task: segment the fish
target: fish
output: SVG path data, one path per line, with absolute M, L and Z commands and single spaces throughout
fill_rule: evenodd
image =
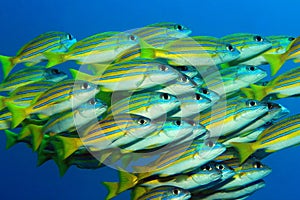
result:
M 177 175 L 173 177 L 169 177 L 165 179 L 154 179 L 141 184 L 136 187 L 144 187 L 148 189 L 153 189 L 153 188 L 166 185 L 178 187 L 189 190 L 189 191 L 195 188 L 203 186 L 213 182 L 216 181 L 222 177 L 222 173 L 218 170 L 216 168 L 213 163 L 209 163 L 200 167 L 191 173 L 190 175 L 188 174 Z
M 282 118 L 289 114 L 290 112 L 287 108 L 280 104 L 279 104 L 272 102 L 267 102 L 269 110 L 266 114 L 258 118 L 252 123 L 240 130 L 240 133 L 244 133 L 255 129 L 263 126 L 270 122 L 274 121 L 274 120 Z
M 0 85 L 0 91 L 7 91 L 11 92 L 19 88 L 20 87 L 33 83 L 44 80 L 45 81 L 59 82 L 67 78 L 67 74 L 59 70 L 54 68 L 52 69 L 46 69 L 40 66 L 33 66 L 35 67 L 25 68 L 12 74 L 5 78 L 3 82 Z
M 71 132 L 77 130 L 89 122 L 93 120 L 98 120 L 97 117 L 104 113 L 107 109 L 107 105 L 99 99 L 92 98 L 88 101 L 78 106 L 77 108 L 56 114 L 51 116 L 45 125 L 40 126 L 31 124 L 25 126 L 21 132 L 20 135 L 24 134 L 28 135 L 28 134 L 32 135 L 33 141 L 33 150 L 36 151 L 40 145 L 45 134 L 48 134 L 52 136 L 65 132 Z
M 232 93 L 240 89 L 240 88 L 247 87 L 251 84 L 255 83 L 261 80 L 267 76 L 267 75 L 266 71 L 254 66 L 240 65 L 236 65 L 238 66 L 232 66 L 228 68 L 221 69 L 220 71 L 210 74 L 204 77 L 204 83 L 202 86 L 214 91 L 221 96 L 221 95 L 228 94 Z
M 187 76 L 192 79 L 194 77 L 197 75 L 198 75 L 198 73 L 197 69 L 192 66 L 173 66 L 173 68 L 179 71 L 183 74 Z
M 33 83 L 22 86 L 11 92 L 10 92 L 8 96 L 0 96 L 0 109 L 2 109 L 6 106 L 6 102 L 11 102 L 19 106 L 26 106 L 24 107 L 30 106 L 34 99 L 38 96 L 39 96 L 53 85 L 56 83 L 49 81 L 39 81 L 34 83 Z
M 79 133 L 80 138 L 75 138 L 60 136 L 56 136 L 61 142 L 58 147 L 63 149 L 63 155 L 61 155 L 62 159 L 66 159 L 73 153 L 81 147 L 85 146 L 87 148 L 91 151 L 97 151 L 104 150 L 110 148 L 120 147 L 127 144 L 144 137 L 149 134 L 154 132 L 158 128 L 159 124 L 156 124 L 148 118 L 137 115 L 121 114 L 106 118 L 89 126 L 83 133 Z
M 234 168 L 236 175 L 234 175 L 232 180 L 229 180 L 220 184 L 221 185 L 217 185 L 214 187 L 217 191 L 222 190 L 232 189 L 238 187 L 242 185 L 246 185 L 252 183 L 265 177 L 271 173 L 272 169 L 266 165 L 261 163 L 258 159 L 252 158 L 248 160 L 240 166 Z
M 183 25 L 171 22 L 162 22 L 164 23 L 160 23 L 150 24 L 146 26 L 139 28 L 133 30 L 132 33 L 133 34 L 137 36 L 143 40 L 147 42 L 152 39 L 159 38 L 181 38 L 186 37 L 192 33 L 190 29 Z
M 66 52 L 72 45 L 76 43 L 76 38 L 70 34 L 65 32 L 50 31 L 39 35 L 30 41 L 26 44 L 17 52 L 16 56 L 11 57 L 5 56 L 0 56 L 0 61 L 2 65 L 3 70 L 4 78 L 7 77 L 16 64 L 23 63 L 27 65 L 32 66 L 37 64 L 47 59 L 42 53 L 49 52 Z
M 300 115 L 297 114 L 290 117 L 286 118 L 274 123 L 274 124 L 263 131 L 257 139 L 257 141 L 250 143 L 231 143 L 232 146 L 238 150 L 240 157 L 240 161 L 243 162 L 252 154 L 261 149 L 267 153 L 272 153 L 299 144 L 300 122 Z
M 161 200 L 167 199 L 170 200 L 186 200 L 190 199 L 191 195 L 188 190 L 184 190 L 180 188 L 168 186 L 163 186 L 165 187 L 159 187 L 152 190 L 144 194 L 138 198 L 136 199 L 139 200 Z
M 86 74 L 82 72 L 71 69 L 69 70 L 75 79 L 84 80 L 88 80 L 93 83 L 99 85 L 103 91 L 110 91 L 139 90 L 156 86 L 160 84 L 166 83 L 175 79 L 179 76 L 179 72 L 171 67 L 160 62 L 155 61 L 143 60 L 138 60 L 134 61 L 131 61 L 115 64 L 109 67 L 101 74 L 94 76 Z
M 171 147 L 167 152 L 163 153 L 155 160 L 150 163 L 148 163 L 144 166 L 135 166 L 133 167 L 136 173 L 136 175 L 121 170 L 120 180 L 120 184 L 116 193 L 120 193 L 133 187 L 138 184 L 142 180 L 148 177 L 156 175 L 160 177 L 164 177 L 182 173 L 192 171 L 196 168 L 201 166 L 205 164 L 219 155 L 224 152 L 226 148 L 221 144 L 213 142 L 209 140 L 205 141 L 201 140 L 195 140 L 191 143 L 181 144 L 182 145 Z
M 54 85 L 43 93 L 43 94 L 37 97 L 29 107 L 23 107 L 12 104 L 14 103 L 8 102 L 6 103 L 8 107 L 12 114 L 13 119 L 12 120 L 12 126 L 13 128 L 20 124 L 29 114 L 40 114 L 46 116 L 50 116 L 57 113 L 65 111 L 72 108 L 75 108 L 80 105 L 84 102 L 95 96 L 96 93 L 99 92 L 99 88 L 95 85 L 91 83 L 84 81 L 65 80 L 61 82 Z
M 225 42 L 229 43 L 236 48 L 240 52 L 240 56 L 236 59 L 228 63 L 231 66 L 233 66 L 251 59 L 267 51 L 272 48 L 272 43 L 265 37 L 256 34 L 248 33 L 235 33 L 237 34 L 232 34 L 222 37 L 221 40 Z M 224 67 L 228 64 L 226 64 L 222 66 Z
M 284 63 L 288 60 L 294 60 L 294 62 L 299 62 L 299 43 L 300 37 L 296 37 L 298 38 L 290 38 L 291 42 L 290 43 L 287 47 L 285 52 L 280 54 L 268 55 L 265 56 L 266 59 L 269 63 L 271 67 L 271 70 L 272 74 L 270 75 L 275 75 L 280 69 Z
M 220 64 L 229 62 L 237 59 L 240 57 L 240 53 L 238 49 L 236 47 L 229 43 L 223 41 L 223 40 L 209 36 L 192 36 L 191 38 L 195 40 L 198 43 L 206 50 L 210 53 L 214 52 L 216 54 L 212 54 L 212 58 L 215 63 L 215 65 L 220 65 Z
M 183 95 L 187 93 L 194 93 L 196 92 L 197 84 L 191 79 L 187 76 L 183 74 L 179 74 L 179 75 L 176 79 L 152 88 L 149 88 L 155 91 L 160 92 L 167 93 L 172 95 L 179 96 Z
M 198 70 L 203 68 L 206 69 L 213 66 L 223 63 L 223 54 L 228 55 L 232 60 L 239 57 L 239 51 L 235 50 L 235 48 L 231 46 L 228 47 L 227 45 L 216 41 L 212 42 L 211 41 L 189 38 L 180 38 L 167 44 L 163 49 L 158 49 L 148 44 L 141 44 L 141 58 L 158 59 L 156 58 L 164 59 L 171 65 L 177 66 L 181 66 L 188 65 L 196 67 Z M 220 50 L 217 49 L 220 45 Z
M 272 62 L 272 57 L 276 57 L 279 56 L 287 51 L 290 44 L 295 38 L 291 36 L 283 35 L 278 35 L 276 36 L 269 36 L 265 37 L 272 43 L 272 48 L 269 50 L 260 55 L 242 63 L 241 64 L 249 65 L 254 66 L 264 65 L 267 64 L 271 64 L 270 69 L 271 67 L 271 75 L 274 76 L 277 72 L 281 68 Z
M 250 85 L 251 88 L 255 97 L 255 99 L 260 100 L 264 99 L 267 97 L 272 96 L 272 99 L 276 99 L 289 97 L 299 95 L 300 88 L 300 81 L 299 77 L 300 73 L 300 67 L 296 67 L 280 75 L 273 79 L 267 84 L 264 86 L 253 84 Z M 242 90 L 245 94 L 247 96 L 253 96 L 251 90 Z
M 117 33 L 113 32 L 107 32 L 109 33 L 104 32 L 95 36 L 90 36 L 90 37 L 77 42 L 70 47 L 67 52 L 60 53 L 56 53 L 50 52 L 44 53 L 44 56 L 48 59 L 48 63 L 46 66 L 48 68 L 62 63 L 70 60 L 74 60 L 78 64 L 86 64 L 101 63 L 107 65 L 113 61 L 118 55 L 132 47 L 139 44 L 139 38 L 132 34 L 124 32 Z
M 122 149 L 122 152 L 129 152 L 141 150 L 147 150 L 152 149 L 166 145 L 174 141 L 179 140 L 189 134 L 192 133 L 194 127 L 188 122 L 180 119 L 174 118 L 170 118 L 165 121 L 161 128 L 156 131 L 156 132 L 152 133 L 143 139 L 139 141 L 138 141 L 131 145 Z
M 222 101 L 216 104 L 212 108 L 205 111 L 196 116 L 193 120 L 198 122 L 206 127 L 210 133 L 210 137 L 216 137 L 225 136 L 245 126 L 257 118 L 268 112 L 268 105 L 265 103 L 249 99 L 234 99 L 227 101 Z
M 204 95 L 206 94 L 202 94 L 203 90 L 204 89 L 200 88 L 199 89 L 195 91 L 195 93 L 186 94 L 184 95 L 185 96 L 179 97 L 180 105 L 180 110 L 172 115 L 172 117 L 177 117 L 184 118 L 196 115 L 200 113 L 202 111 L 208 108 L 213 105 L 214 102 L 212 103 L 211 99 L 208 98 Z
M 175 109 L 179 107 L 180 103 L 176 96 L 171 95 L 166 93 L 154 92 L 142 92 L 140 93 L 136 93 L 124 98 L 120 101 L 112 102 L 112 105 L 108 108 L 107 115 L 110 116 L 121 114 L 121 113 L 136 114 L 147 117 L 147 118 L 154 119 L 158 118 Z M 112 100 L 113 101 L 113 97 Z
M 206 191 L 210 188 L 214 187 L 214 185 L 219 184 L 233 177 L 236 173 L 232 168 L 228 166 L 223 162 L 215 162 L 215 158 L 214 160 L 209 163 L 209 164 L 213 165 L 214 168 L 220 173 L 221 177 L 213 182 L 212 182 L 208 184 L 203 185 L 199 185 L 200 187 L 195 188 L 191 190 L 190 190 L 193 196 L 197 196 L 197 194 L 201 194 L 202 191 Z
M 255 192 L 260 189 L 264 187 L 265 187 L 265 182 L 262 180 L 260 180 L 255 182 L 244 186 L 244 185 L 235 189 L 231 190 L 218 191 L 215 193 L 214 193 L 200 199 L 207 200 L 224 199 L 224 200 L 229 199 L 240 199 L 246 197 L 247 197 Z M 194 195 L 192 199 L 196 199 L 200 197 L 194 197 Z

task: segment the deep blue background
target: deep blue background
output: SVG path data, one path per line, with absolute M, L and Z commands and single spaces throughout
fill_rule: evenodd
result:
M 298 36 L 300 32 L 299 19 L 299 1 L 281 1 L 277 0 L 243 1 L 238 0 L 230 1 L 216 0 L 212 2 L 195 0 L 191 1 L 167 0 L 136 1 L 94 0 L 87 1 L 63 0 L 40 1 L 32 0 L 1 1 L 0 12 L 1 25 L 0 32 L 0 55 L 14 55 L 21 46 L 37 35 L 46 31 L 57 30 L 70 32 L 79 39 L 95 33 L 107 31 L 122 31 L 143 26 L 152 23 L 163 21 L 171 21 L 181 23 L 193 29 L 193 35 L 204 35 L 221 36 L 232 33 L 241 32 L 258 33 L 262 35 L 272 35 L 283 34 Z M 48 162 L 41 167 L 36 168 L 36 156 L 25 145 L 20 144 L 7 151 L 5 149 L 5 136 L 1 130 L 0 139 L 0 199 L 71 199 L 75 200 L 84 199 L 103 199 L 107 192 L 100 182 L 117 180 L 116 172 L 108 168 L 104 168 L 94 171 L 82 170 L 72 167 L 63 178 L 59 177 L 58 171 L 53 162 Z M 299 163 L 300 148 L 296 147 L 274 154 L 263 161 L 273 168 L 273 173 L 266 178 L 267 186 L 253 195 L 250 199 L 299 199 Z M 293 114 L 300 113 L 299 99 L 286 99 L 280 102 L 291 110 Z M 291 62 L 284 66 L 281 73 L 297 65 Z M 128 199 L 128 196 L 124 195 L 117 199 Z

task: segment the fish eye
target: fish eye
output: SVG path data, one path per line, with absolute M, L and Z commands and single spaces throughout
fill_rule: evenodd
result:
M 168 69 L 169 68 L 165 65 L 160 65 L 159 67 L 160 71 L 167 71 Z
M 141 117 L 138 121 L 139 124 L 142 125 L 146 125 L 148 122 L 146 119 L 142 118 Z
M 274 105 L 273 104 L 268 102 L 267 105 L 268 105 L 268 109 L 273 109 L 274 107 Z
M 251 71 L 255 71 L 256 69 L 256 67 L 254 66 L 247 66 L 247 70 Z
M 289 37 L 288 40 L 291 41 L 295 40 L 295 38 L 293 37 Z
M 205 165 L 201 167 L 201 170 L 206 171 L 211 171 L 212 169 L 213 168 L 209 165 Z
M 174 195 L 179 195 L 180 194 L 180 190 L 178 189 L 173 189 L 173 191 L 172 191 Z
M 67 38 L 68 40 L 72 40 L 73 38 L 74 37 L 70 34 L 67 34 Z
M 257 105 L 257 102 L 252 100 L 248 100 L 250 101 L 247 101 L 247 105 L 252 107 Z
M 205 95 L 209 94 L 209 91 L 207 89 L 203 88 L 202 90 L 203 94 L 207 94 Z
M 206 146 L 210 147 L 214 147 L 215 145 L 215 143 L 214 142 L 209 140 L 210 141 L 206 141 L 205 144 Z
M 182 26 L 178 24 L 179 25 L 175 25 L 175 29 L 181 31 L 183 30 L 183 27 Z
M 51 73 L 55 75 L 59 74 L 60 73 L 58 69 L 51 69 Z
M 181 121 L 179 120 L 177 120 L 173 123 L 175 123 L 175 125 L 180 126 L 181 125 Z
M 216 168 L 220 170 L 224 170 L 225 168 L 223 164 L 218 164 L 217 163 Z
M 263 38 L 262 37 L 258 35 L 259 36 L 255 36 L 254 39 L 255 41 L 259 42 L 263 42 Z
M 129 40 L 134 41 L 136 40 L 136 37 L 133 35 L 129 35 Z
M 189 81 L 188 80 L 186 76 L 182 76 L 180 79 L 180 81 L 185 83 Z
M 263 167 L 262 163 L 257 161 L 258 162 L 253 163 L 253 167 L 256 168 L 263 168 Z
M 227 50 L 231 51 L 232 52 L 235 50 L 233 46 L 231 44 L 227 44 L 226 46 Z
M 170 98 L 171 98 L 169 94 L 165 93 L 164 93 L 160 95 L 161 99 L 166 100 L 170 100 Z
M 202 99 L 201 95 L 196 93 L 195 96 L 196 101 L 197 100 L 201 100 Z
M 188 69 L 188 67 L 186 66 L 180 66 L 180 70 L 183 71 L 187 71 Z
M 90 87 L 89 83 L 85 82 L 84 82 L 81 87 L 81 89 L 89 89 Z
M 95 99 L 92 99 L 88 102 L 92 105 L 95 105 L 96 103 Z

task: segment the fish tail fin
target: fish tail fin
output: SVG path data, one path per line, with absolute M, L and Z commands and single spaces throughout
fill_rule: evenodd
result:
M 103 182 L 102 184 L 107 188 L 108 192 L 107 196 L 106 196 L 105 200 L 109 200 L 113 198 L 118 195 L 118 193 L 119 183 L 117 182 Z
M 246 159 L 256 151 L 252 148 L 252 143 L 244 143 L 232 142 L 234 143 L 230 143 L 232 147 L 234 147 L 239 153 L 241 163 L 242 163 L 246 160 L 248 160 Z
M 45 153 L 45 149 L 49 143 L 48 142 L 44 142 L 44 140 L 41 145 L 40 146 L 40 147 L 37 152 L 37 166 L 41 166 L 43 164 L 47 161 L 51 159 L 52 159 L 52 158 L 54 154 L 53 154 L 46 152 Z
M 82 145 L 81 140 L 80 138 L 75 138 L 59 136 L 57 138 L 60 140 L 62 145 L 63 149 L 60 155 L 60 156 L 63 160 L 67 158 L 77 150 Z M 61 144 L 59 143 L 55 143 L 54 145 L 57 147 L 58 144 Z M 59 148 L 61 147 L 60 145 Z
M 130 173 L 125 171 L 122 169 L 120 169 L 119 172 L 120 183 L 118 191 L 120 193 L 134 187 L 137 183 L 138 181 L 138 177 Z
M 61 177 L 63 177 L 67 171 L 70 167 L 70 166 L 67 159 L 63 160 L 58 159 L 60 158 L 53 157 L 53 159 L 55 162 L 59 170 L 59 173 Z
M 9 74 L 13 68 L 15 64 L 14 65 L 13 59 L 12 57 L 4 56 L 0 55 L 0 63 L 1 61 L 4 77 L 5 79 Z
M 255 95 L 253 90 L 250 88 L 241 88 L 242 93 L 246 95 L 247 98 L 251 99 L 255 99 Z
M 94 76 L 93 76 L 89 74 L 87 74 L 83 72 L 73 69 L 69 69 L 69 70 L 71 74 L 74 79 L 85 80 L 90 80 L 94 79 Z
M 37 150 L 40 146 L 42 142 L 44 136 L 43 133 L 42 128 L 43 128 L 42 126 L 32 125 L 28 125 L 29 130 L 31 131 L 32 137 L 33 150 L 36 151 L 37 151 Z
M 17 143 L 18 139 L 18 134 L 15 133 L 11 131 L 7 130 L 5 130 L 5 134 L 7 139 L 6 142 L 6 149 L 8 149 L 15 145 Z
M 268 55 L 263 55 L 263 56 L 267 61 L 270 65 L 271 71 L 271 75 L 274 76 L 280 69 L 285 62 L 287 57 L 286 55 L 288 54 L 279 54 L 281 55 L 275 54 L 266 54 Z
M 140 198 L 141 196 L 147 192 L 147 189 L 144 187 L 137 186 L 139 187 L 135 187 L 132 191 L 131 194 L 131 198 L 132 200 L 136 200 Z
M 16 128 L 27 116 L 27 112 L 25 111 L 27 111 L 26 107 L 24 107 L 18 106 L 10 102 L 7 102 L 6 104 L 12 115 L 12 121 L 11 128 Z
M 6 97 L 4 96 L 0 96 L 0 110 L 1 110 L 6 107 L 6 102 L 5 101 Z
M 65 62 L 65 53 L 51 52 L 45 52 L 44 55 L 48 60 L 48 62 L 46 66 L 46 68 L 49 68 L 62 63 Z
M 262 86 L 254 84 L 251 84 L 250 86 L 252 89 L 255 96 L 255 99 L 260 100 L 265 99 L 263 98 L 267 96 L 266 86 Z
M 140 43 L 141 52 L 140 56 L 141 58 L 150 59 L 155 59 L 156 57 L 156 52 L 155 47 L 152 46 L 143 40 L 141 40 Z

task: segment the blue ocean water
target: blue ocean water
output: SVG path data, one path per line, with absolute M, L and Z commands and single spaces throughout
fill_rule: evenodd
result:
M 183 24 L 193 30 L 193 35 L 200 35 L 223 36 L 231 33 L 244 32 L 257 33 L 265 36 L 282 34 L 296 36 L 300 34 L 299 17 L 299 1 L 281 1 L 277 0 L 251 1 L 242 1 L 238 0 L 226 1 L 219 0 L 213 1 L 205 1 L 189 0 L 183 1 L 177 0 L 127 1 L 105 0 L 91 0 L 87 1 L 71 0 L 60 1 L 56 0 L 46 1 L 26 0 L 18 0 L 14 1 L 2 1 L 0 8 L 1 29 L 0 34 L 0 55 L 14 55 L 21 46 L 40 33 L 53 30 L 66 31 L 71 33 L 76 37 L 80 39 L 98 32 L 111 31 L 123 31 L 162 21 L 171 21 Z M 0 199 L 41 199 L 45 200 L 56 199 L 104 199 L 107 190 L 99 183 L 103 181 L 117 181 L 117 172 L 109 168 L 102 168 L 98 170 L 83 170 L 72 167 L 64 177 L 60 178 L 56 165 L 51 161 L 38 168 L 36 166 L 36 155 L 23 144 L 18 144 L 9 150 L 5 150 L 5 136 L 1 130 L 0 139 Z M 274 154 L 262 161 L 272 168 L 273 172 L 265 179 L 266 187 L 253 195 L 248 199 L 285 199 L 296 200 L 300 199 L 298 188 L 300 173 L 298 169 L 299 163 L 300 147 L 295 147 Z M 300 113 L 299 99 L 291 98 L 278 101 L 291 110 L 291 114 Z M 289 61 L 278 73 L 286 71 L 297 65 Z M 120 195 L 117 199 L 129 199 L 128 193 Z M 75 63 L 67 63 L 65 67 L 73 67 Z

